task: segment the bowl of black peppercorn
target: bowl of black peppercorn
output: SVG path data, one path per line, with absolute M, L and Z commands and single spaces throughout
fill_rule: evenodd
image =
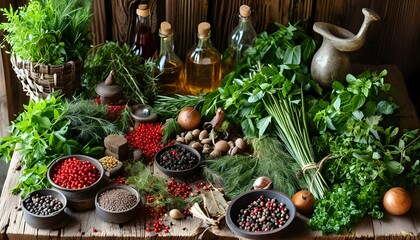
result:
M 191 175 L 199 168 L 201 160 L 201 156 L 199 152 L 195 149 L 187 145 L 183 144 L 174 144 L 176 145 L 167 146 L 158 151 L 155 157 L 155 163 L 159 169 L 161 171 L 168 176 L 173 177 L 186 177 Z
M 250 239 L 276 239 L 284 237 L 287 238 L 291 223 L 292 223 L 296 215 L 296 209 L 291 199 L 285 194 L 279 191 L 262 189 L 260 190 L 250 190 L 240 195 L 233 199 L 228 208 L 226 214 L 226 222 L 231 231 L 239 236 Z
M 61 193 L 55 190 L 51 189 L 40 189 L 32 192 L 25 196 L 21 204 L 23 211 L 23 216 L 27 224 L 35 228 L 44 229 L 58 229 L 64 227 L 68 223 L 69 217 L 65 211 L 67 203 L 66 197 Z

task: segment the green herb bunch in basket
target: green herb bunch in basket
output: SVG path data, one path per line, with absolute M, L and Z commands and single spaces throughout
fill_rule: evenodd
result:
M 12 66 L 23 86 L 23 90 L 32 98 L 39 97 L 45 97 L 52 92 L 60 90 L 67 96 L 71 96 L 74 90 L 80 86 L 80 76 L 83 66 L 82 62 L 91 44 L 91 37 L 90 26 L 92 15 L 91 8 L 92 2 L 88 0 L 69 0 L 65 1 L 57 0 L 30 0 L 27 5 L 22 6 L 14 10 L 12 6 L 8 9 L 0 9 L 7 21 L 0 24 L 0 29 L 5 32 L 4 40 L 10 47 Z M 0 47 L 5 47 L 4 43 Z

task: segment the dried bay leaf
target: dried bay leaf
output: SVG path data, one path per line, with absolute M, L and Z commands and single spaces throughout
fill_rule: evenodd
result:
M 204 208 L 210 217 L 218 218 L 225 215 L 228 205 L 229 205 L 225 199 L 223 193 L 217 190 L 208 190 L 210 191 L 205 191 L 201 194 L 203 199 Z

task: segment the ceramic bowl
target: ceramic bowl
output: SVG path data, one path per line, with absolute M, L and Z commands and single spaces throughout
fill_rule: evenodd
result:
M 161 171 L 166 175 L 170 177 L 186 177 L 191 175 L 199 168 L 201 161 L 201 156 L 199 152 L 195 149 L 187 145 L 183 144 L 176 144 L 171 146 L 167 146 L 158 151 L 158 152 L 155 156 L 155 163 L 159 169 Z M 165 152 L 173 150 L 179 147 L 194 155 L 197 159 L 197 163 L 193 166 L 190 168 L 183 170 L 172 170 L 168 168 L 165 168 L 162 164 L 163 158 L 162 158 Z
M 296 215 L 296 209 L 291 199 L 286 195 L 284 193 L 273 190 L 251 190 L 240 195 L 233 200 L 230 204 L 227 210 L 226 217 L 226 221 L 229 228 L 237 235 L 245 238 L 252 239 L 277 239 L 287 234 L 287 230 L 293 221 Z M 265 232 L 253 232 L 244 230 L 239 228 L 237 222 L 239 213 L 241 209 L 245 209 L 249 204 L 258 199 L 262 194 L 267 198 L 276 198 L 278 202 L 283 202 L 289 211 L 289 219 L 280 227 L 276 229 Z
M 116 223 L 119 224 L 128 222 L 132 220 L 139 214 L 140 199 L 140 194 L 133 188 L 129 186 L 123 185 L 112 185 L 101 189 L 95 196 L 95 212 L 97 216 L 101 219 L 106 222 Z M 127 190 L 136 196 L 137 200 L 136 204 L 128 210 L 122 211 L 111 211 L 101 207 L 98 200 L 102 193 L 113 189 L 123 189 Z
M 68 223 L 69 217 L 65 211 L 67 205 L 67 201 L 65 196 L 61 193 L 55 190 L 51 189 L 43 189 L 37 190 L 32 192 L 25 196 L 21 204 L 23 211 L 23 216 L 27 224 L 35 228 L 44 229 L 58 229 L 63 227 Z M 57 211 L 51 214 L 47 215 L 38 215 L 30 212 L 27 207 L 26 201 L 30 198 L 36 196 L 36 195 L 41 196 L 45 196 L 50 195 L 57 199 L 61 202 L 63 207 Z
M 81 211 L 94 208 L 94 199 L 96 194 L 98 190 L 105 186 L 107 182 L 102 164 L 96 159 L 89 156 L 83 155 L 67 155 L 69 156 L 64 156 L 57 159 L 50 166 L 47 172 L 47 177 L 52 186 L 52 188 L 57 190 L 63 194 L 67 198 L 68 204 L 70 208 L 77 211 Z M 52 178 L 54 177 L 56 167 L 67 159 L 74 157 L 83 161 L 87 161 L 91 163 L 99 170 L 100 176 L 93 184 L 84 188 L 78 189 L 71 189 L 62 187 L 53 182 Z

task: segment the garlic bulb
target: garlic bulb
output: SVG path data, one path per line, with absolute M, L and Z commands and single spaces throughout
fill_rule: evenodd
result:
M 254 183 L 253 186 L 254 189 L 272 189 L 272 183 L 271 179 L 265 176 L 260 176 L 262 177 L 257 178 Z

